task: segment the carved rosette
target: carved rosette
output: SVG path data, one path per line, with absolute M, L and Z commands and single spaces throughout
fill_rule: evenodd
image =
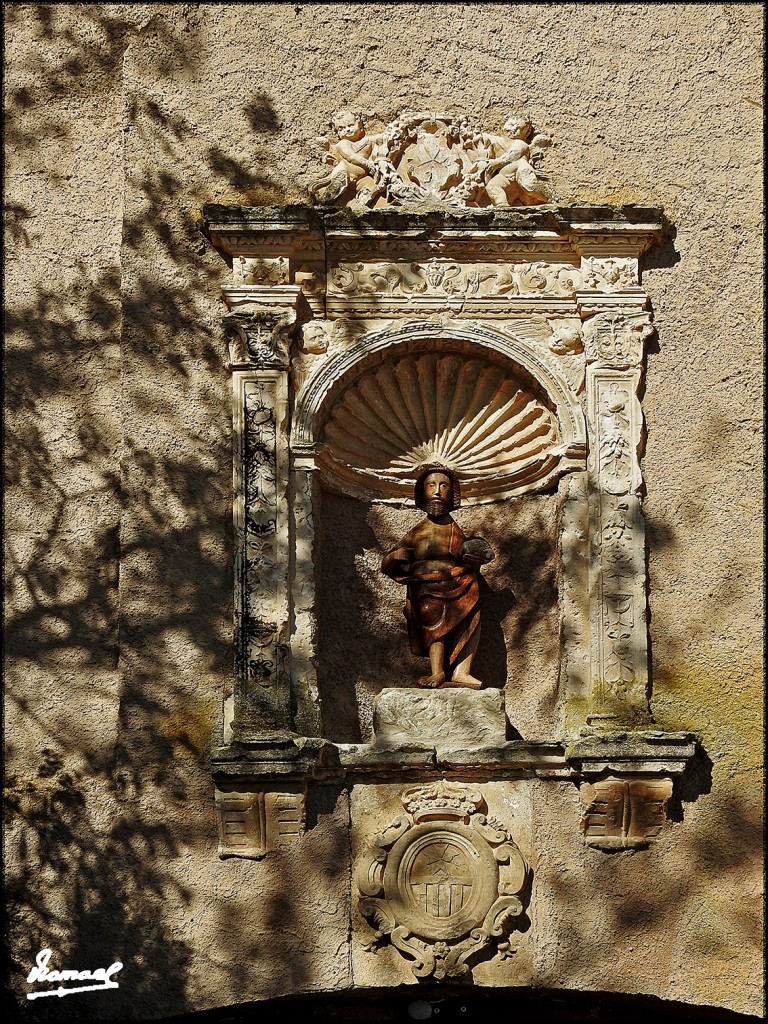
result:
M 414 977 L 440 980 L 466 976 L 470 971 L 470 960 L 493 943 L 502 959 L 511 955 L 508 936 L 524 915 L 524 896 L 528 887 L 528 867 L 510 834 L 500 822 L 483 813 L 486 805 L 481 793 L 466 786 L 443 781 L 407 790 L 401 796 L 406 813 L 396 818 L 374 841 L 374 846 L 358 864 L 356 880 L 361 899 L 359 909 L 374 931 L 367 948 L 372 952 L 387 940 L 409 961 Z

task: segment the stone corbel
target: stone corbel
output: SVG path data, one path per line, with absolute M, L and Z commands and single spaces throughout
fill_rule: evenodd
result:
M 655 729 L 640 732 L 585 734 L 566 748 L 566 759 L 579 773 L 581 794 L 584 810 L 581 826 L 587 845 L 606 850 L 641 848 L 648 845 L 659 836 L 667 820 L 667 805 L 673 793 L 675 779 L 681 778 L 696 751 L 697 737 L 689 733 L 666 733 Z
M 215 797 L 219 830 L 219 854 L 221 858 L 235 857 L 260 859 L 271 851 L 279 851 L 297 841 L 305 830 L 305 791 L 299 785 L 283 785 L 279 791 L 260 786 L 230 785 L 224 784 L 216 788 Z
M 624 778 L 612 776 L 581 786 L 581 793 L 585 808 L 581 824 L 586 843 L 593 847 L 606 850 L 643 848 L 659 836 L 666 821 L 666 805 L 672 794 L 673 784 L 671 778 Z

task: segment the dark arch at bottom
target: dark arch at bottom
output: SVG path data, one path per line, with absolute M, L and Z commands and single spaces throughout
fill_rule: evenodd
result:
M 711 1021 L 744 1024 L 761 1021 L 762 1017 L 742 1014 L 718 1007 L 695 1005 L 648 996 L 618 993 L 518 988 L 479 989 L 468 986 L 430 985 L 422 984 L 398 988 L 349 990 L 343 992 L 287 997 L 162 1018 L 163 1024 L 235 1024 L 256 1020 L 261 1024 L 286 1024 L 293 1020 L 326 1024 L 331 1021 L 341 1024 L 410 1024 L 418 1020 L 428 1020 L 436 1024 L 456 1022 L 489 1024 L 513 1019 L 518 1024 L 553 1022 L 560 1024 L 649 1024 L 706 1024 Z

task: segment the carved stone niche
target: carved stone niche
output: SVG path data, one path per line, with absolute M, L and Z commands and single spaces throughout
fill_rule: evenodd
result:
M 642 478 L 644 345 L 653 329 L 649 298 L 641 285 L 641 257 L 665 232 L 662 211 L 652 208 L 545 204 L 509 207 L 458 195 L 472 165 L 456 149 L 468 142 L 451 120 L 419 117 L 389 137 L 388 159 L 407 188 L 437 191 L 419 213 L 383 163 L 377 169 L 386 190 L 365 210 L 348 167 L 333 180 L 353 208 L 291 206 L 282 208 L 204 207 L 203 231 L 233 269 L 232 283 L 223 287 L 234 399 L 235 679 L 227 707 L 224 743 L 215 753 L 213 767 L 219 793 L 264 794 L 264 807 L 288 785 L 304 789 L 308 780 L 357 783 L 382 772 L 411 785 L 435 770 L 453 775 L 482 769 L 488 779 L 569 777 L 584 788 L 588 843 L 599 836 L 630 845 L 654 832 L 637 800 L 657 805 L 694 753 L 695 736 L 654 732 L 649 707 L 647 596 Z M 437 461 L 460 475 L 465 506 L 522 501 L 532 494 L 556 495 L 560 510 L 559 563 L 559 729 L 556 735 L 509 739 L 503 727 L 478 725 L 465 738 L 446 724 L 456 712 L 436 693 L 428 712 L 444 731 L 408 734 L 400 701 L 381 695 L 373 742 L 331 743 L 324 730 L 317 671 L 323 615 L 316 602 L 316 575 L 323 563 L 316 532 L 321 497 L 329 492 L 396 508 L 408 503 L 417 466 Z M 259 814 L 243 811 L 244 849 L 263 849 Z

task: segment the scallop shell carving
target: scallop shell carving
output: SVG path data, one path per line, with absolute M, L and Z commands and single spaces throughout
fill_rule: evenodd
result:
M 458 472 L 465 496 L 507 492 L 542 478 L 559 458 L 557 421 L 551 410 L 505 368 L 485 360 L 459 354 L 408 355 L 375 367 L 345 390 L 335 404 L 323 433 L 326 454 L 325 467 L 335 476 L 372 495 L 408 495 L 418 466 L 437 462 Z

